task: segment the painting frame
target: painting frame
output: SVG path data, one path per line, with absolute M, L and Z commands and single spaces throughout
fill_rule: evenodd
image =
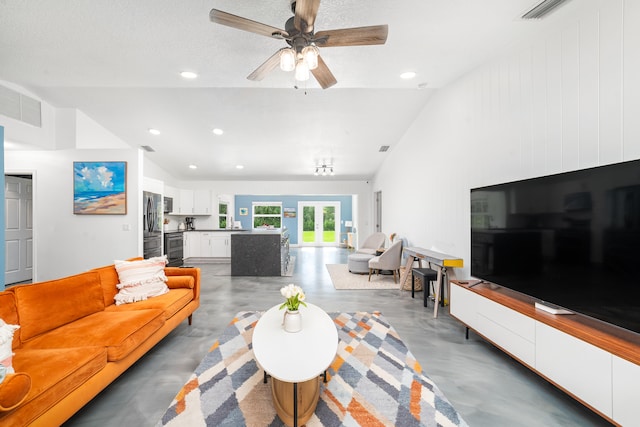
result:
M 127 215 L 127 161 L 73 161 L 73 215 Z
M 248 214 L 248 208 L 239 208 L 239 215 L 242 216 L 247 216 Z

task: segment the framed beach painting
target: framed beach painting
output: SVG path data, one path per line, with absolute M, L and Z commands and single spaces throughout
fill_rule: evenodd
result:
M 74 162 L 74 181 L 73 206 L 74 214 L 103 215 L 123 215 L 127 213 L 126 196 L 126 181 L 127 163 L 120 161 L 112 162 Z

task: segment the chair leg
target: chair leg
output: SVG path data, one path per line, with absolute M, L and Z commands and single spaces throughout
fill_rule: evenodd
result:
M 396 270 L 393 270 L 393 273 L 394 283 L 397 284 L 396 275 Z
M 369 268 L 369 275 L 368 280 L 370 283 L 371 273 L 372 275 L 372 270 L 373 269 Z

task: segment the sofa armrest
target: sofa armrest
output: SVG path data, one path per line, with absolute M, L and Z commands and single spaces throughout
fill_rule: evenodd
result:
M 200 268 L 194 267 L 165 267 L 165 274 L 169 280 L 167 284 L 168 288 L 193 288 L 194 292 L 194 299 L 199 299 L 200 295 L 200 285 L 201 273 Z M 193 281 L 189 280 L 177 280 L 176 276 L 186 276 L 193 279 Z M 176 277 L 175 280 L 171 277 Z

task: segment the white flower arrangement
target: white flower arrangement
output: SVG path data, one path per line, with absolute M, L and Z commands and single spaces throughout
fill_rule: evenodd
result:
M 280 310 L 286 307 L 289 311 L 294 311 L 298 310 L 300 304 L 306 307 L 304 291 L 300 287 L 293 284 L 289 284 L 289 285 L 282 287 L 280 291 L 282 295 L 285 299 L 285 302 L 280 306 Z

